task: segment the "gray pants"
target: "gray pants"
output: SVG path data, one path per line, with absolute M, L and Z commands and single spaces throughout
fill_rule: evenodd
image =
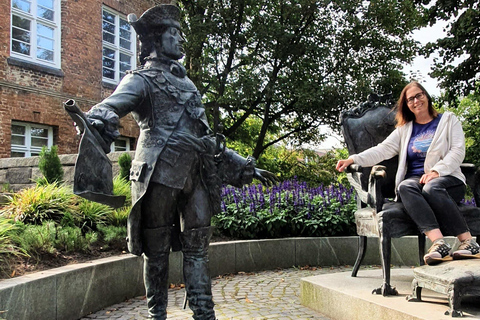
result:
M 469 231 L 468 227 L 457 205 L 463 199 L 465 192 L 465 186 L 461 180 L 451 176 L 438 177 L 430 181 L 426 184 L 419 184 L 420 176 L 415 176 L 406 179 L 400 183 L 398 190 L 398 194 L 408 214 L 417 225 L 419 229 L 422 233 L 439 228 L 444 234 L 456 236 Z

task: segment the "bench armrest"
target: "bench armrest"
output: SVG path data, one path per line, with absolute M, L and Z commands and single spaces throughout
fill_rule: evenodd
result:
M 381 165 L 374 166 L 370 172 L 368 188 L 366 191 L 363 187 L 362 189 L 361 179 L 363 175 L 363 169 L 360 165 L 352 164 L 347 169 L 347 177 L 351 185 L 354 187 L 358 197 L 361 202 L 373 208 L 378 212 L 381 211 L 383 204 L 384 200 L 382 195 L 381 188 L 383 180 L 386 176 L 386 167 Z
M 383 204 L 384 202 L 384 198 L 381 191 L 382 184 L 387 174 L 386 171 L 386 167 L 381 165 L 377 165 L 372 168 L 369 179 L 368 194 L 368 203 L 371 207 L 375 209 L 375 213 L 382 211 Z

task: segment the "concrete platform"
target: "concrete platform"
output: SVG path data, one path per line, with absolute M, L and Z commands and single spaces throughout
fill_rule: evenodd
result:
M 351 277 L 349 272 L 320 275 L 301 279 L 300 300 L 302 304 L 319 312 L 332 319 L 341 320 L 363 320 L 370 319 L 377 320 L 386 319 L 390 320 L 403 319 L 451 319 L 451 316 L 443 315 L 448 309 L 448 301 L 446 296 L 426 289 L 422 290 L 422 302 L 407 302 L 406 297 L 411 294 L 411 285 L 413 278 L 413 268 L 392 268 L 391 284 L 397 288 L 399 295 L 387 297 L 371 294 L 372 290 L 380 285 L 382 281 L 382 269 L 360 270 L 356 278 Z M 462 309 L 464 313 L 464 319 L 480 319 L 480 297 L 467 296 L 462 301 Z

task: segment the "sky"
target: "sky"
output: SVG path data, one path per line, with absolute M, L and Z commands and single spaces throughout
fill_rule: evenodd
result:
M 405 66 L 403 70 L 408 76 L 411 70 L 420 76 L 420 80 L 422 84 L 431 96 L 439 96 L 441 92 L 437 81 L 427 74 L 431 72 L 431 68 L 433 65 L 433 60 L 435 55 L 431 55 L 428 59 L 422 56 L 417 56 L 414 60 L 412 64 Z M 427 44 L 428 42 L 432 42 L 439 38 L 447 36 L 443 29 L 447 26 L 447 22 L 443 21 L 438 21 L 434 26 L 422 28 L 422 29 L 414 31 L 413 34 L 414 39 L 418 41 L 423 45 Z

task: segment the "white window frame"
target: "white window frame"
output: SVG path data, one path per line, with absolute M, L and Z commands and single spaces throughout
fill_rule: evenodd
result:
M 53 6 L 54 14 L 53 21 L 39 17 L 37 18 L 38 0 L 26 0 L 31 3 L 31 12 L 29 13 L 13 7 L 13 0 L 11 0 L 10 31 L 10 55 L 13 57 L 35 63 L 59 69 L 61 68 L 61 0 L 53 0 Z M 23 19 L 27 19 L 31 21 L 30 31 L 31 33 L 30 44 L 30 54 L 28 55 L 13 51 L 13 16 L 15 15 Z M 49 61 L 37 58 L 37 43 L 38 39 L 37 32 L 37 26 L 39 23 L 53 29 L 54 36 L 53 37 L 54 45 L 53 49 L 54 55 L 53 61 Z
M 128 50 L 120 46 L 120 19 L 127 21 L 126 16 L 107 7 L 103 5 L 102 10 L 102 80 L 108 83 L 117 84 L 121 80 L 120 61 L 120 53 L 130 56 L 130 62 L 131 70 L 136 69 L 136 34 L 133 28 L 130 25 L 130 36 L 131 50 Z M 103 32 L 108 32 L 103 29 L 103 10 L 115 16 L 115 34 L 113 35 L 115 39 L 113 44 L 107 41 L 103 40 Z M 115 50 L 114 69 L 109 69 L 114 71 L 114 79 L 109 78 L 104 76 L 103 72 L 106 67 L 103 65 L 103 61 L 104 55 L 103 56 L 104 49 Z
M 11 142 L 11 153 L 16 152 L 21 152 L 25 153 L 25 157 L 31 157 L 32 153 L 39 154 L 42 149 L 42 147 L 31 146 L 32 137 L 31 134 L 31 128 L 33 127 L 43 129 L 48 129 L 47 146 L 50 149 L 53 145 L 53 127 L 34 123 L 20 122 L 16 121 L 12 121 L 11 126 L 15 125 L 25 127 L 25 145 L 16 145 Z M 10 136 L 15 136 L 12 132 Z
M 126 137 L 119 137 L 113 142 L 112 143 L 110 147 L 111 152 L 126 152 L 131 151 L 130 142 L 130 138 Z M 125 150 L 116 150 L 116 142 L 119 141 L 124 141 L 126 142 L 125 146 Z

